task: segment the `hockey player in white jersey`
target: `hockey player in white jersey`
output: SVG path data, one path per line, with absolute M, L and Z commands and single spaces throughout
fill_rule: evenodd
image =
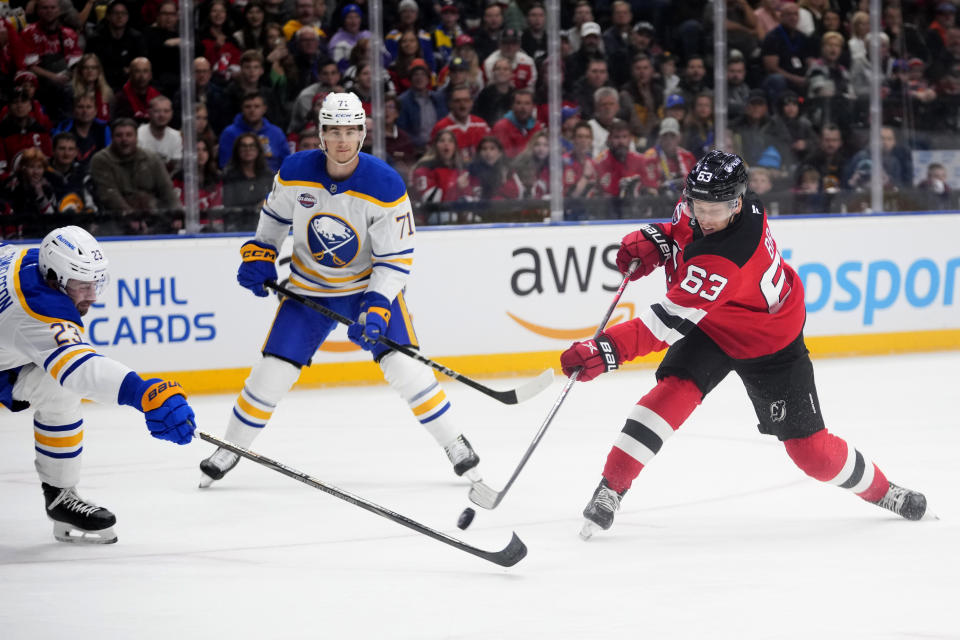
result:
M 403 294 L 413 261 L 415 229 L 411 207 L 403 179 L 387 163 L 360 151 L 365 135 L 365 113 L 359 99 L 353 93 L 331 93 L 324 99 L 319 114 L 321 149 L 299 152 L 285 159 L 263 206 L 255 238 L 241 246 L 242 259 L 237 281 L 258 296 L 268 295 L 263 283 L 277 279 L 276 255 L 292 226 L 293 236 L 290 288 L 355 321 L 348 331 L 349 339 L 371 353 L 389 384 L 407 402 L 415 416 L 447 454 L 456 474 L 479 483 L 478 456 L 450 419 L 450 404 L 431 369 L 375 341 L 381 334 L 403 345 L 418 346 Z M 249 375 L 230 415 L 225 439 L 246 449 L 263 429 L 283 396 L 292 386 L 337 322 L 293 300 L 282 300 L 258 361 Z M 200 463 L 202 488 L 221 478 L 239 462 L 236 454 L 220 448 Z
M 82 319 L 108 282 L 108 262 L 98 242 L 86 231 L 74 225 L 53 230 L 43 240 L 39 249 L 23 249 L 0 242 L 0 403 L 15 412 L 33 408 L 36 467 L 40 477 L 48 515 L 54 522 L 54 536 L 62 542 L 111 543 L 118 540 L 113 530 L 116 518 L 110 511 L 81 498 L 76 491 L 80 473 L 84 426 L 81 414 L 82 397 L 102 403 L 128 405 L 144 413 L 148 429 L 152 436 L 180 444 L 190 443 L 194 432 L 194 415 L 179 383 L 157 379 L 144 380 L 127 366 L 99 354 L 85 339 Z

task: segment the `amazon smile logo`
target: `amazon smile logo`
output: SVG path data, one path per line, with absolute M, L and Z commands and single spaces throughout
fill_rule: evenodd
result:
M 598 325 L 576 328 L 562 328 L 550 327 L 534 323 L 524 319 L 508 311 L 507 315 L 518 324 L 530 332 L 543 337 L 562 340 L 579 340 L 592 337 L 598 329 Z M 615 311 L 620 313 L 613 315 L 608 322 L 608 326 L 631 320 L 635 317 L 635 305 L 630 302 L 622 302 L 615 307 Z

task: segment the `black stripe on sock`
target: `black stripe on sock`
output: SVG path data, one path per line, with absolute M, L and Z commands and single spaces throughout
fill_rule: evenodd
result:
M 857 450 L 855 450 L 856 457 L 855 464 L 851 477 L 847 481 L 840 485 L 841 488 L 849 489 L 857 485 L 860 481 L 862 479 L 865 467 L 865 461 L 861 453 Z
M 654 313 L 661 322 L 669 328 L 677 331 L 685 336 L 689 334 L 696 325 L 689 321 L 669 313 L 660 303 L 650 305 Z
M 663 440 L 651 429 L 639 422 L 628 418 L 622 431 L 624 433 L 642 444 L 655 454 L 658 453 L 663 444 Z

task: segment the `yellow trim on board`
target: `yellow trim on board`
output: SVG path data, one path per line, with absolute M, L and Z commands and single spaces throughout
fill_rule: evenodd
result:
M 953 350 L 960 350 L 960 329 L 833 336 L 806 337 L 806 343 L 814 357 L 835 357 L 881 355 L 915 352 Z M 472 377 L 520 377 L 532 375 L 550 367 L 559 372 L 559 356 L 561 349 L 557 350 L 521 353 L 459 356 L 430 356 L 435 360 L 454 370 Z M 383 377 L 378 365 L 371 361 L 341 363 L 316 363 L 303 370 L 297 384 L 299 388 L 312 387 L 383 383 Z M 250 368 L 231 369 L 141 373 L 145 379 L 156 377 L 175 380 L 181 383 L 188 394 L 236 392 L 241 389 Z M 662 352 L 639 358 L 624 367 L 629 369 L 652 368 L 661 360 Z M 444 375 L 437 375 L 442 383 L 448 380 Z

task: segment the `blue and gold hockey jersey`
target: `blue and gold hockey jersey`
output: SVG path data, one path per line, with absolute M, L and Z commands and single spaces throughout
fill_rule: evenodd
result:
M 23 250 L 12 245 L 0 244 L 0 373 L 31 363 L 41 367 L 61 385 L 83 397 L 102 403 L 117 403 L 120 386 L 131 368 L 101 355 L 85 340 L 83 323 L 75 306 L 68 296 L 50 287 L 41 276 L 38 266 L 38 249 Z
M 344 181 L 333 180 L 326 171 L 326 156 L 320 149 L 295 153 L 284 161 L 274 181 L 274 185 L 262 208 L 256 238 L 279 249 L 292 226 L 294 241 L 290 284 L 292 289 L 309 296 L 343 296 L 371 290 L 393 300 L 405 286 L 412 265 L 414 225 L 412 210 L 404 182 L 397 172 L 377 158 L 361 152 L 356 170 Z

